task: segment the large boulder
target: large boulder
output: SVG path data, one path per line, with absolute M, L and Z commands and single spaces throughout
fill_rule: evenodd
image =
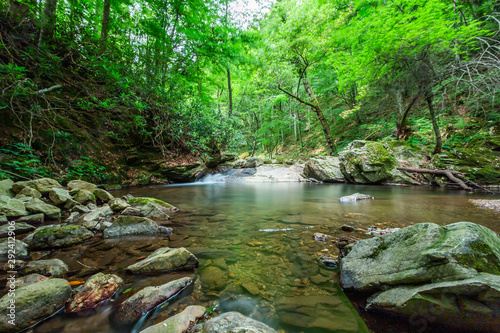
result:
M 2 316 L 0 316 L 0 332 L 17 332 L 25 329 L 49 317 L 60 310 L 71 295 L 71 287 L 67 280 L 61 279 L 50 279 L 35 283 L 16 289 L 15 294 L 15 299 L 7 294 L 0 299 L 0 309 L 5 310 Z M 16 304 L 13 308 L 9 308 L 12 304 Z M 14 325 L 8 321 L 13 320 Z M 13 299 L 16 303 L 11 303 Z
M 315 179 L 319 181 L 328 182 L 334 183 L 345 182 L 344 176 L 340 169 L 340 161 L 338 157 L 322 156 L 318 156 L 320 157 L 310 158 L 306 163 L 304 169 L 304 173 L 307 178 L 311 178 Z
M 416 284 L 467 279 L 475 277 L 480 273 L 500 274 L 500 239 L 496 233 L 485 227 L 469 222 L 459 222 L 445 226 L 429 223 L 417 224 L 400 230 L 393 233 L 360 241 L 346 247 L 348 254 L 341 261 L 341 283 L 344 288 L 360 290 L 377 290 L 389 285 Z
M 245 333 L 243 332 L 251 333 L 277 333 L 277 331 L 263 323 L 245 316 L 238 312 L 228 312 L 212 318 L 202 324 L 198 324 L 193 328 L 191 332 L 216 333 Z
M 96 202 L 96 198 L 94 194 L 91 192 L 87 190 L 83 189 L 80 189 L 76 191 L 76 192 L 73 196 L 73 200 L 81 204 L 95 203 Z
M 350 302 L 341 291 L 337 291 L 335 297 L 329 296 L 306 296 L 284 297 L 278 298 L 275 303 L 277 316 L 283 324 L 299 328 L 301 329 L 297 331 L 304 331 L 353 332 L 364 332 L 368 333 L 369 331 L 357 312 Z
M 192 283 L 192 278 L 185 277 L 180 279 L 172 281 L 166 284 L 154 287 L 147 287 L 141 290 L 128 299 L 121 303 L 113 317 L 113 321 L 120 326 L 127 326 L 129 327 L 138 320 L 145 314 L 174 296 L 184 289 Z
M 0 196 L 7 196 L 11 198 L 15 197 L 15 193 L 12 189 L 14 182 L 10 179 L 5 179 L 0 181 Z
M 156 171 L 160 173 L 162 177 L 166 177 L 167 179 L 172 180 L 178 182 L 193 182 L 198 179 L 205 175 L 207 168 L 204 163 L 197 162 L 192 164 L 176 166 L 158 165 Z
M 86 240 L 93 237 L 93 234 L 89 230 L 82 226 L 76 225 L 51 225 L 47 226 L 41 227 L 34 232 L 26 237 L 25 241 L 29 243 L 31 249 L 48 249 L 66 247 L 81 243 Z
M 245 162 L 244 166 L 242 167 L 247 168 L 256 168 L 264 164 L 264 161 L 261 159 L 253 157 L 248 157 Z
M 483 273 L 469 279 L 454 281 L 434 283 L 416 286 L 402 286 L 378 293 L 368 299 L 367 309 L 381 311 L 398 316 L 412 316 L 416 314 L 427 314 L 433 317 L 437 316 L 440 323 L 449 325 L 461 330 L 466 329 L 471 332 L 483 331 L 496 332 L 500 326 L 500 276 Z
M 388 183 L 396 183 L 415 184 L 415 182 L 396 168 L 400 166 L 400 162 L 395 158 L 383 143 L 359 140 L 355 140 L 348 145 L 344 150 L 339 153 L 340 169 L 346 180 L 351 183 L 373 184 Z
M 99 223 L 109 218 L 113 214 L 113 210 L 107 205 L 103 205 L 103 206 L 95 210 L 89 212 L 77 219 L 76 223 L 87 228 L 91 230 L 96 229 Z
M 23 201 L 17 199 L 13 199 L 7 196 L 0 196 L 0 215 L 4 215 L 8 217 L 17 217 L 24 216 L 28 215 L 28 212 Z
M 32 261 L 27 264 L 22 268 L 21 273 L 25 275 L 33 274 L 35 273 L 50 277 L 59 277 L 63 275 L 69 271 L 69 267 L 60 259 L 48 259 L 46 260 L 42 260 Z
M 107 191 L 102 189 L 96 189 L 94 192 L 94 194 L 97 198 L 103 202 L 108 202 L 111 200 L 115 199 L 114 196 Z
M 34 180 L 27 181 L 23 181 L 17 182 L 13 184 L 12 188 L 14 192 L 19 193 L 26 187 L 29 187 L 35 189 L 43 194 L 48 193 L 53 188 L 62 188 L 62 185 L 53 179 L 47 178 L 42 178 Z
M 206 309 L 202 306 L 195 306 L 188 306 L 185 310 L 180 313 L 168 318 L 164 321 L 157 324 L 149 327 L 139 333 L 183 333 L 187 331 L 190 326 L 191 322 L 196 322 L 204 316 Z
M 174 270 L 187 269 L 192 269 L 198 267 L 199 263 L 197 258 L 190 252 L 184 248 L 178 248 L 174 249 L 170 248 L 159 248 L 145 259 L 137 263 L 127 267 L 127 271 L 136 274 L 158 274 Z
M 71 195 L 70 195 L 69 191 L 59 188 L 53 188 L 49 193 L 49 197 L 52 202 L 56 205 L 60 205 L 67 202 L 68 200 L 72 199 Z
M 148 218 L 143 217 L 131 216 L 126 216 L 120 215 L 114 222 L 111 226 L 104 230 L 104 237 L 117 237 L 133 235 L 158 235 L 160 231 L 156 222 Z
M 146 197 L 132 197 L 134 198 L 129 198 L 127 199 L 127 203 L 133 206 L 144 206 L 148 204 L 148 203 L 152 203 L 156 205 L 156 207 L 160 207 L 161 210 L 166 213 L 171 212 L 177 211 L 180 210 L 176 207 L 159 199 Z
M 79 180 L 71 180 L 67 185 L 70 191 L 81 190 L 85 190 L 91 192 L 93 195 L 97 187 L 96 185 L 85 181 Z
M 77 292 L 66 305 L 66 311 L 70 313 L 77 312 L 83 310 L 97 307 L 102 303 L 112 297 L 118 288 L 123 284 L 123 280 L 119 277 L 113 274 L 97 273 L 89 278 L 82 287 L 79 288 Z
M 47 217 L 51 219 L 59 219 L 61 216 L 61 209 L 55 206 L 46 203 L 39 199 L 34 198 L 25 204 L 26 210 L 27 210 L 33 213 L 42 213 Z

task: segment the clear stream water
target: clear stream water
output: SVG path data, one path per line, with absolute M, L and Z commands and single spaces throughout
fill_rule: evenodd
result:
M 208 306 L 218 304 L 217 311 L 239 311 L 285 332 L 366 332 L 362 318 L 370 330 L 377 332 L 421 331 L 422 327 L 412 327 L 409 323 L 389 317 L 367 313 L 353 305 L 338 286 L 338 276 L 336 272 L 323 266 L 317 259 L 322 254 L 336 255 L 337 251 L 331 240 L 320 242 L 313 240 L 312 233 L 319 232 L 336 237 L 348 234 L 338 229 L 345 224 L 364 229 L 370 226 L 385 227 L 402 227 L 421 222 L 432 222 L 443 225 L 461 221 L 477 222 L 500 233 L 500 213 L 476 208 L 467 201 L 472 198 L 499 199 L 486 194 L 468 194 L 462 191 L 452 192 L 440 189 L 419 187 L 388 187 L 329 184 L 279 183 L 241 184 L 235 183 L 215 183 L 186 186 L 158 186 L 127 189 L 112 193 L 116 196 L 127 194 L 159 198 L 180 208 L 179 212 L 171 214 L 171 220 L 161 224 L 172 227 L 174 231 L 170 238 L 136 237 L 109 239 L 97 238 L 75 247 L 49 252 L 35 252 L 35 258 L 60 258 L 73 269 L 68 280 L 83 280 L 98 271 L 115 273 L 123 278 L 126 282 L 114 299 L 97 309 L 73 316 L 58 314 L 34 328 L 33 333 L 52 332 L 138 332 L 149 325 L 159 322 L 193 304 Z M 163 284 L 184 276 L 191 276 L 196 280 L 191 287 L 144 318 L 132 328 L 117 329 L 111 319 L 114 305 L 144 287 Z M 186 271 L 147 277 L 128 275 L 124 271 L 127 266 L 138 261 L 160 247 L 186 247 L 199 258 L 201 266 L 195 271 Z M 371 194 L 375 200 L 341 204 L 337 198 L 357 192 Z M 363 232 L 356 231 L 352 235 L 361 238 L 369 237 Z

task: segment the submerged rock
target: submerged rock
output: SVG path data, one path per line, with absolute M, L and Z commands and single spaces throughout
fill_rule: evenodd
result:
M 145 259 L 137 263 L 127 267 L 127 271 L 136 274 L 156 274 L 163 273 L 168 271 L 184 269 L 192 269 L 198 267 L 199 263 L 197 258 L 190 252 L 184 248 L 178 248 L 174 249 L 170 248 L 159 248 Z
M 241 333 L 245 332 L 260 333 L 277 333 L 277 331 L 263 323 L 245 316 L 238 312 L 228 312 L 212 318 L 202 324 L 197 324 L 192 330 L 192 332 L 215 333 L 234 333 L 238 332 Z
M 345 182 L 344 177 L 340 169 L 340 162 L 338 157 L 322 156 L 318 156 L 320 157 L 310 158 L 306 163 L 304 169 L 304 173 L 307 178 L 312 178 L 319 181 L 328 182 L 334 183 Z
M 156 207 L 160 207 L 161 210 L 166 213 L 171 212 L 177 211 L 180 210 L 176 207 L 159 199 L 146 197 L 135 197 L 127 199 L 127 203 L 134 206 L 144 206 L 151 202 L 152 203 L 156 205 Z
M 159 230 L 157 223 L 150 219 L 149 218 L 132 216 L 127 216 L 119 215 L 112 225 L 104 230 L 104 237 L 118 237 L 132 235 L 148 235 L 152 236 L 160 234 Z
M 441 226 L 431 223 L 417 224 L 386 235 L 360 241 L 346 247 L 348 253 L 341 261 L 341 282 L 344 288 L 360 290 L 377 290 L 386 285 L 417 284 L 474 278 L 480 273 L 500 274 L 500 239 L 497 234 L 485 227 L 469 222 L 460 222 L 445 226 Z
M 348 196 L 344 196 L 339 199 L 341 203 L 342 202 L 354 202 L 362 200 L 368 200 L 373 199 L 375 198 L 369 195 L 358 193 L 356 193 Z
M 163 285 L 154 287 L 147 287 L 141 290 L 123 302 L 118 308 L 113 317 L 113 321 L 120 326 L 130 326 L 144 315 L 180 292 L 192 283 L 192 279 L 187 277 L 175 280 Z
M 221 269 L 217 267 L 208 267 L 203 269 L 200 276 L 201 281 L 204 287 L 210 290 L 223 290 L 227 283 L 227 277 L 225 273 Z
M 55 278 L 35 283 L 16 289 L 15 296 L 15 310 L 13 311 L 15 320 L 15 325 L 11 325 L 8 321 L 11 319 L 8 314 L 12 313 L 12 311 L 5 312 L 0 318 L 0 332 L 15 332 L 23 330 L 47 318 L 60 310 L 71 295 L 71 287 L 67 280 Z M 0 299 L 0 309 L 7 309 L 11 303 L 12 298 L 7 294 Z
M 66 306 L 66 311 L 71 313 L 96 307 L 113 296 L 117 289 L 123 284 L 123 280 L 119 277 L 113 274 L 109 274 L 97 273 L 88 279 L 83 286 L 79 288 L 77 292 Z
M 332 237 L 332 236 L 325 234 L 317 232 L 319 233 L 313 233 L 313 238 L 314 240 L 323 242 L 327 241 L 327 239 Z
M 25 206 L 27 210 L 33 213 L 42 213 L 47 217 L 51 219 L 59 219 L 61 216 L 61 209 L 55 206 L 46 203 L 39 199 L 33 198 L 33 199 L 26 203 Z
M 51 277 L 59 277 L 63 275 L 69 271 L 69 267 L 60 259 L 50 259 L 46 260 L 39 260 L 30 262 L 26 264 L 21 271 L 25 275 L 36 273 L 46 276 Z
M 472 278 L 463 280 L 428 284 L 417 286 L 403 286 L 390 289 L 376 294 L 369 299 L 366 308 L 370 310 L 376 310 L 400 316 L 412 316 L 416 314 L 427 314 L 437 319 L 440 324 L 445 324 L 462 330 L 466 329 L 470 331 L 497 331 L 500 324 L 500 276 L 482 273 Z
M 89 230 L 84 227 L 76 225 L 50 225 L 39 228 L 25 239 L 30 244 L 30 248 L 35 249 L 47 249 L 63 247 L 68 247 L 82 242 L 94 236 Z
M 16 278 L 15 283 L 16 288 L 20 288 L 27 285 L 47 280 L 49 278 L 40 274 L 34 273 L 22 277 Z
M 180 313 L 168 318 L 164 321 L 157 324 L 149 327 L 139 333 L 183 333 L 187 331 L 191 324 L 196 322 L 204 316 L 206 308 L 204 306 L 188 306 L 185 310 Z

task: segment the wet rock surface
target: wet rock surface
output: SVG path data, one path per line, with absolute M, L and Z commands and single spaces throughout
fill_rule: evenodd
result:
M 35 273 L 49 277 L 59 277 L 65 275 L 69 271 L 69 267 L 62 260 L 58 259 L 50 259 L 46 260 L 40 260 L 28 262 L 21 271 L 22 274 L 26 275 Z
M 104 230 L 104 237 L 119 237 L 131 235 L 159 235 L 158 224 L 154 221 L 150 219 L 145 217 L 127 216 L 120 215 L 113 223 L 112 225 Z
M 68 247 L 82 242 L 93 237 L 93 235 L 89 230 L 84 227 L 76 225 L 49 225 L 37 229 L 37 230 L 25 238 L 32 249 L 46 249 L 64 247 Z
M 66 312 L 76 312 L 90 308 L 94 308 L 111 297 L 123 283 L 123 280 L 119 277 L 113 274 L 109 274 L 97 273 L 88 279 L 85 283 L 71 299 L 66 306 Z
M 173 270 L 184 269 L 192 269 L 198 267 L 199 263 L 197 258 L 190 252 L 184 248 L 178 248 L 174 249 L 170 248 L 160 248 L 154 252 L 145 259 L 137 263 L 127 267 L 128 271 L 135 274 L 157 274 Z
M 173 316 L 164 321 L 157 324 L 149 327 L 139 333 L 182 333 L 187 332 L 193 323 L 195 323 L 203 317 L 206 309 L 202 306 L 198 306 L 188 306 L 185 310 L 180 313 Z
M 307 178 L 312 178 L 318 181 L 325 182 L 330 182 L 334 183 L 345 182 L 344 176 L 340 169 L 340 161 L 338 157 L 322 156 L 318 156 L 320 157 L 310 158 L 306 163 L 304 169 L 304 173 Z
M 210 319 L 202 324 L 198 324 L 193 328 L 192 332 L 220 333 L 239 332 L 241 333 L 246 332 L 271 333 L 277 333 L 277 331 L 263 323 L 245 316 L 238 312 L 228 312 Z
M 339 199 L 340 202 L 354 202 L 362 200 L 371 200 L 375 198 L 369 195 L 358 193 L 356 193 L 348 196 L 344 196 Z

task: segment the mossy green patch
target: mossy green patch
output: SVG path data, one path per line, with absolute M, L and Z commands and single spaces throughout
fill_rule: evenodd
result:
M 130 204 L 136 206 L 141 206 L 145 205 L 150 202 L 152 202 L 162 207 L 173 209 L 171 208 L 175 208 L 176 207 L 172 205 L 161 200 L 155 198 L 141 197 L 133 197 L 135 198 L 130 198 L 126 201 Z
M 69 226 L 60 226 L 49 228 L 44 228 L 39 230 L 35 232 L 34 237 L 35 238 L 46 238 L 51 236 L 56 238 L 60 238 L 65 236 L 70 233 L 74 233 L 80 230 L 84 230 L 85 228 L 81 226 L 67 225 Z
M 470 247 L 473 253 L 462 255 L 458 255 L 454 257 L 460 265 L 465 267 L 469 267 L 474 269 L 479 272 L 489 273 L 491 274 L 500 275 L 500 262 L 498 258 L 490 246 L 483 242 L 479 241 L 470 244 Z
M 120 226 L 125 226 L 143 223 L 151 221 L 152 223 L 153 221 L 149 219 L 144 217 L 132 216 L 126 216 L 120 215 L 122 216 L 118 216 L 118 217 L 113 224 L 113 225 Z
M 369 257 L 369 258 L 373 259 L 377 257 L 380 253 L 388 248 L 388 245 L 387 245 L 382 237 L 379 237 L 381 243 L 378 247 Z

